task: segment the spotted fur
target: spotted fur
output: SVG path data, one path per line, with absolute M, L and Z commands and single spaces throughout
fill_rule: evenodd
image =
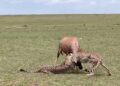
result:
M 65 61 L 61 64 L 57 65 L 53 66 L 55 65 L 47 66 L 43 66 L 38 70 L 33 73 L 48 73 L 46 74 L 52 73 L 56 74 L 61 73 L 68 72 L 66 71 L 74 70 L 75 66 L 75 65 L 74 61 L 73 63 L 70 56 L 69 58 L 69 54 L 65 59 Z M 29 72 L 23 69 L 20 69 L 21 72 Z
M 95 53 L 85 52 L 78 52 L 75 54 L 70 54 L 72 55 L 68 57 L 71 57 L 73 62 L 77 63 L 79 61 L 82 63 L 90 63 L 91 64 L 90 67 L 90 71 L 89 69 L 90 74 L 87 75 L 94 75 L 94 72 L 98 67 L 99 66 L 101 65 L 106 71 L 109 76 L 111 75 L 110 71 L 109 70 L 103 63 L 101 56 Z

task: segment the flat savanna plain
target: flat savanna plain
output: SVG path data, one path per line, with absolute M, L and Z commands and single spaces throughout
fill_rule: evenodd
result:
M 0 16 L 0 86 L 120 86 L 120 15 L 30 15 L 26 16 L 22 15 L 24 16 Z M 104 62 L 106 65 L 110 70 L 112 74 L 112 76 L 106 76 L 104 70 L 100 68 L 96 71 L 96 75 L 91 77 L 87 77 L 85 73 L 81 71 L 79 73 L 61 74 L 52 74 L 46 75 L 48 74 L 34 73 L 22 73 L 18 71 L 21 68 L 25 69 L 32 72 L 33 71 L 37 70 L 42 65 L 50 65 L 54 64 L 58 47 L 59 39 L 65 36 L 76 36 L 82 49 L 86 51 L 95 52 L 99 53 L 102 57 Z M 64 59 L 65 55 L 61 56 L 58 63 L 61 63 Z M 87 67 L 87 65 L 84 66 Z

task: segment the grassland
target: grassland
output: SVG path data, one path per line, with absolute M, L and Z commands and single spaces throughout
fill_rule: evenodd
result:
M 40 15 L 32 15 L 30 16 L 0 16 L 0 86 L 35 86 L 35 84 L 39 86 L 120 86 L 120 15 Z M 105 76 L 105 72 L 101 69 L 98 70 L 96 75 L 92 77 L 87 77 L 84 73 L 80 72 L 79 74 L 64 74 L 52 75 L 54 74 L 48 75 L 43 74 L 27 73 L 21 73 L 18 71 L 21 67 L 29 71 L 34 71 L 40 67 L 41 65 L 52 64 L 53 64 L 56 58 L 57 49 L 58 43 L 61 37 L 63 37 L 64 36 L 74 36 L 78 37 L 79 42 L 81 46 L 84 50 L 96 52 L 101 54 L 103 57 L 104 62 L 109 69 L 111 70 L 112 76 Z M 64 60 L 64 56 L 61 56 L 59 63 L 63 60 Z

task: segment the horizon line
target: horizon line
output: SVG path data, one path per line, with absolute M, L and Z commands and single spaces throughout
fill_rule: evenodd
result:
M 12 16 L 17 15 L 103 15 L 110 14 L 110 15 L 114 14 L 119 15 L 120 13 L 20 13 L 18 14 L 0 14 L 0 16 L 10 16 L 14 15 Z

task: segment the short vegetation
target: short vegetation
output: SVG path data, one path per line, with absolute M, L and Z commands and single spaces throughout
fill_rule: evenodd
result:
M 34 15 L 26 16 L 22 15 L 24 16 L 0 16 L 0 86 L 120 86 L 120 15 Z M 79 73 L 61 74 L 48 74 L 50 75 L 39 73 L 24 73 L 17 71 L 22 68 L 32 72 L 38 69 L 43 65 L 53 65 L 57 57 L 58 44 L 60 39 L 61 38 L 65 36 L 76 36 L 78 39 L 80 45 L 83 50 L 92 52 L 96 52 L 103 56 L 103 61 L 110 70 L 112 74 L 112 76 L 106 76 L 104 70 L 100 69 L 97 70 L 95 75 L 91 77 L 87 77 L 85 72 L 80 71 Z M 60 56 L 60 60 L 57 62 L 60 63 L 64 60 L 64 56 Z M 88 65 L 84 65 L 85 68 Z

